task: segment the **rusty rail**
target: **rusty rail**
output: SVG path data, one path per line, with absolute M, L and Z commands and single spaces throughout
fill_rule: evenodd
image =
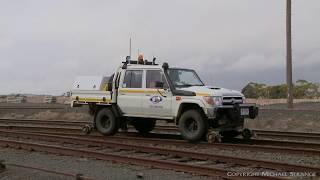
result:
M 266 143 L 262 143 L 267 141 L 261 141 L 256 141 L 258 145 L 253 142 L 250 144 L 234 144 L 233 142 L 229 143 L 217 143 L 213 144 L 203 143 L 199 143 L 196 145 L 206 148 L 210 147 L 217 148 L 239 149 L 253 151 L 259 151 L 275 153 L 290 153 L 297 154 L 316 155 L 320 155 L 320 151 L 318 147 L 318 149 L 311 149 L 305 147 L 311 146 L 306 143 L 294 142 L 294 145 L 299 145 L 295 147 L 285 147 L 286 143 L 291 146 L 290 141 L 283 143 L 283 141 L 268 141 L 269 145 L 264 144 Z M 81 128 L 63 128 L 41 127 L 37 126 L 37 127 L 12 126 L 0 126 L 0 130 L 16 130 L 30 132 L 39 132 L 49 134 L 66 135 L 82 137 L 84 136 L 92 138 L 104 138 L 101 135 L 94 133 L 96 135 L 85 135 L 81 134 Z M 175 145 L 188 145 L 187 141 L 179 140 L 181 136 L 176 136 L 175 135 L 176 139 L 167 139 L 173 136 L 167 137 L 161 133 L 161 139 L 159 134 L 149 134 L 147 137 L 143 136 L 142 139 L 140 134 L 130 132 L 132 133 L 118 133 L 118 135 L 107 137 L 109 138 L 121 140 L 127 140 L 143 142 L 150 143 L 159 143 Z M 319 146 L 319 144 L 315 144 L 313 145 Z M 156 138 L 154 138 L 154 135 L 157 135 Z M 270 145 L 272 143 L 276 144 Z
M 4 118 L 0 118 L 0 123 L 3 124 L 22 124 L 39 125 L 47 125 L 68 126 L 83 126 L 87 124 L 92 124 L 91 122 L 85 121 L 77 121 L 59 120 L 49 120 L 31 119 L 16 119 Z
M 74 128 L 68 127 L 69 128 L 63 127 L 55 127 L 37 126 L 24 126 L 18 125 L 20 126 L 14 125 L 0 125 L 0 129 L 5 130 L 12 130 L 29 131 L 39 131 L 46 132 L 57 133 L 61 132 L 70 133 L 80 133 L 82 128 L 78 127 L 79 128 L 72 127 Z
M 258 137 L 262 136 L 263 137 L 277 137 L 284 138 L 282 137 L 289 138 L 301 139 L 308 140 L 316 140 L 320 141 L 320 133 L 301 132 L 297 132 L 281 131 L 276 131 L 258 130 L 253 130 L 253 133 L 257 135 Z
M 80 121 L 58 120 L 51 120 L 29 119 L 18 119 L 4 118 L 0 118 L 0 123 L 7 124 L 5 125 L 12 124 L 20 124 L 41 125 L 58 125 L 65 126 L 63 125 L 72 126 L 77 126 L 92 125 L 92 122 L 86 121 Z M 256 129 L 252 131 L 258 136 L 269 137 L 283 137 L 300 138 L 304 138 L 308 140 L 314 139 L 315 140 L 320 140 L 320 133 L 300 132 L 271 131 L 265 130 L 260 130 Z M 166 125 L 156 125 L 154 132 L 155 131 L 174 132 L 178 132 L 178 128 L 176 126 Z M 134 127 L 130 126 L 128 127 L 132 128 Z

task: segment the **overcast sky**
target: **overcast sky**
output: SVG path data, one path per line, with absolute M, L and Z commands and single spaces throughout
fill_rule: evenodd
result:
M 251 81 L 270 84 L 285 83 L 285 0 L 182 0 L 178 1 L 170 0 L 129 0 L 125 1 L 113 0 L 27 0 L 23 1 L 15 0 L 0 0 L 0 94 L 15 93 L 37 93 L 60 94 L 71 89 L 75 77 L 81 75 L 110 75 L 128 53 L 130 36 L 133 42 L 133 55 L 137 55 L 138 49 L 145 54 L 145 58 L 150 59 L 154 56 L 158 57 L 158 62 L 169 62 L 170 66 L 194 68 L 207 84 L 240 90 L 246 84 Z M 320 0 L 293 0 L 292 10 L 294 80 L 304 79 L 320 83 Z

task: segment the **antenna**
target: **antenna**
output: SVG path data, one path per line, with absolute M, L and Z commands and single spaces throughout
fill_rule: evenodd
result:
M 129 54 L 131 60 L 131 46 L 132 48 L 131 43 L 131 38 L 130 36 L 129 47 Z

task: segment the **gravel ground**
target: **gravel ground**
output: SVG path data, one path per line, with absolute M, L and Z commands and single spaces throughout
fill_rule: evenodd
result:
M 145 167 L 136 166 L 89 159 L 65 156 L 59 156 L 50 154 L 5 148 L 0 150 L 0 160 L 3 159 L 8 162 L 37 167 L 75 174 L 80 173 L 95 179 L 138 179 L 137 174 L 142 173 L 145 179 L 151 179 L 155 180 L 159 179 L 212 179 L 212 178 L 200 176 L 194 176 L 190 174 L 149 168 Z M 285 104 L 275 104 L 277 105 L 264 106 L 265 110 L 261 110 L 257 119 L 246 121 L 246 126 L 253 129 L 274 130 L 290 131 L 313 132 L 320 132 L 320 111 L 291 111 L 285 110 Z M 182 147 L 175 147 L 167 145 L 158 145 L 158 146 L 176 149 L 176 148 L 200 152 L 227 155 L 256 159 L 269 160 L 318 167 L 320 166 L 320 157 L 316 157 L 300 155 L 294 155 L 279 153 L 269 153 L 248 151 L 236 149 L 225 149 L 211 148 L 205 149 L 195 146 L 186 148 Z M 52 119 L 56 120 L 60 119 L 73 120 L 86 120 L 91 121 L 91 117 L 87 113 L 87 107 L 77 108 L 71 108 L 65 105 L 65 109 L 55 110 L 5 110 L 0 108 L 0 118 L 3 117 L 9 118 Z M 66 179 L 66 177 L 59 176 L 32 170 L 21 169 L 21 168 L 8 167 L 8 170 L 0 174 L 0 179 Z M 294 106 L 301 109 L 320 110 L 320 103 L 299 103 Z M 25 103 L 23 106 L 27 106 Z
M 205 180 L 214 179 L 208 177 L 191 175 L 191 174 L 151 168 L 124 164 L 114 163 L 92 159 L 81 158 L 66 156 L 60 156 L 37 152 L 31 152 L 23 150 L 19 150 L 6 148 L 2 148 L 0 151 L 0 158 L 5 160 L 6 162 L 35 167 L 39 167 L 56 171 L 74 174 L 80 173 L 87 177 L 90 177 L 97 180 L 102 179 L 100 180 L 113 179 L 111 180 L 140 179 L 136 176 L 141 173 L 143 174 L 143 179 L 162 180 L 170 179 L 180 180 L 184 179 L 193 180 Z M 0 173 L 0 180 L 13 180 L 30 179 L 35 180 L 52 179 L 54 180 L 67 179 L 66 177 L 62 177 L 32 170 L 28 170 L 19 168 L 13 168 L 9 167 L 7 171 Z
M 298 111 L 278 110 L 274 109 L 272 110 L 260 110 L 258 118 L 254 119 L 246 119 L 246 127 L 253 129 L 272 130 L 279 131 L 283 131 L 306 132 L 313 132 L 320 133 L 320 111 Z
M 29 180 L 37 179 L 56 180 L 70 180 L 75 178 L 56 175 L 52 174 L 43 172 L 40 171 L 27 169 L 8 166 L 6 170 L 2 173 L 0 173 L 0 179 L 3 180 L 22 180 L 20 179 Z

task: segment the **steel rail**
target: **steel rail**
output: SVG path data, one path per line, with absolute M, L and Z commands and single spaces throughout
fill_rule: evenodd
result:
M 261 134 L 264 133 L 277 134 L 290 135 L 294 135 L 309 136 L 316 136 L 320 138 L 320 133 L 312 132 L 302 132 L 286 131 L 276 131 L 262 130 L 257 129 L 253 130 L 254 132 L 261 133 Z
M 201 142 L 195 144 L 189 143 L 183 140 L 168 139 L 150 138 L 146 138 L 126 136 L 119 135 L 106 137 L 99 135 L 88 135 L 69 133 L 55 133 L 53 134 L 62 135 L 67 135 L 77 137 L 86 137 L 94 139 L 103 139 L 101 140 L 109 139 L 113 139 L 116 141 L 121 140 L 134 141 L 142 143 L 163 144 L 180 146 L 183 145 L 191 146 L 189 145 L 195 145 L 199 147 L 206 148 L 232 149 L 237 149 L 253 151 L 259 151 L 273 153 L 285 153 L 285 154 L 289 153 L 303 155 L 320 155 L 320 150 L 316 149 L 296 148 L 274 146 L 260 145 L 237 144 L 229 143 L 215 143 L 213 144 Z M 49 133 L 47 134 L 51 134 L 53 133 Z
M 39 133 L 27 133 L 12 131 L 0 131 L 0 135 L 14 137 L 18 137 L 37 139 L 43 140 L 56 141 L 64 143 L 69 143 L 84 144 L 94 146 L 105 146 L 114 149 L 120 149 L 133 150 L 141 152 L 162 154 L 166 155 L 170 155 L 182 157 L 186 157 L 199 160 L 208 160 L 238 164 L 249 166 L 253 165 L 260 168 L 260 167 L 272 169 L 280 169 L 290 171 L 296 171 L 300 172 L 307 171 L 311 171 L 320 172 L 320 168 L 309 166 L 305 166 L 290 164 L 286 163 L 252 159 L 221 155 L 217 155 L 205 153 L 192 152 L 190 151 L 176 150 L 165 148 L 154 147 L 139 145 L 128 145 L 127 143 L 123 143 L 111 141 L 107 139 L 103 140 L 95 140 L 88 138 L 80 138 L 63 136 L 55 135 L 51 135 Z
M 163 139 L 163 134 L 161 134 L 161 138 L 152 138 L 154 134 L 150 134 L 147 138 L 145 137 L 141 138 L 141 135 L 136 133 L 120 133 L 114 136 L 104 137 L 100 135 L 85 135 L 80 133 L 82 129 L 72 128 L 58 128 L 38 127 L 4 126 L 0 126 L 0 129 L 8 129 L 24 131 L 29 132 L 39 132 L 49 134 L 66 134 L 74 136 L 87 136 L 93 138 L 109 138 L 121 140 L 128 140 L 140 142 L 151 143 L 158 143 L 176 145 L 192 145 L 184 140 Z M 199 143 L 195 144 L 204 148 L 212 147 L 213 148 L 218 148 L 239 149 L 253 151 L 258 151 L 274 153 L 289 153 L 311 155 L 320 155 L 320 149 L 312 149 L 304 147 L 303 148 L 295 147 L 286 147 L 278 141 L 277 146 L 273 145 L 267 145 L 262 143 L 258 143 L 261 145 L 237 144 L 232 143 L 234 142 L 228 143 L 216 143 L 212 144 L 204 143 Z M 305 145 L 300 143 L 299 143 L 299 145 Z M 160 134 L 155 134 L 158 135 Z M 275 141 L 270 141 L 273 142 Z
M 284 137 L 293 137 L 300 138 L 313 139 L 320 140 L 320 133 L 302 132 L 283 131 L 274 131 L 262 130 L 254 129 L 251 131 L 257 135 L 273 136 Z M 164 125 L 157 125 L 155 128 L 155 130 L 162 131 L 160 130 L 167 131 L 178 131 L 178 128 L 174 126 Z
M 4 119 L 0 119 L 0 123 L 8 125 L 8 129 L 24 129 L 24 127 L 14 126 L 9 125 L 12 124 L 16 124 L 16 123 L 32 125 L 46 125 L 67 126 L 78 126 L 81 128 L 85 126 L 86 125 L 92 125 L 92 123 L 83 121 L 77 121 L 71 122 L 73 121 L 51 120 L 28 120 Z M 262 137 L 275 137 L 284 138 L 282 137 L 291 138 L 298 138 L 306 140 L 319 140 L 320 142 L 320 134 L 316 133 L 308 133 L 292 132 L 270 131 L 257 130 L 253 130 L 254 134 L 256 134 L 259 139 L 260 135 Z M 309 143 L 301 144 L 305 142 L 297 142 L 293 143 L 293 141 L 287 142 L 288 141 L 283 141 L 279 142 L 275 140 L 270 141 L 270 140 L 253 139 L 248 142 L 250 142 L 255 144 L 268 143 L 275 145 L 277 144 L 280 145 L 284 145 L 283 142 L 288 146 L 300 146 L 320 148 L 320 146 L 316 143 Z M 154 131 L 155 132 L 163 131 L 166 132 L 179 132 L 173 127 L 166 127 L 160 126 L 162 127 L 156 127 Z M 59 129 L 65 132 L 69 130 Z M 48 131 L 50 127 L 40 127 L 43 128 L 48 128 Z M 243 143 L 249 143 L 244 141 L 243 141 Z M 56 130 L 58 129 L 50 129 L 52 130 Z M 29 129 L 33 127 L 28 127 Z M 2 128 L 4 127 L 0 127 L 0 129 Z M 73 130 L 71 129 L 71 131 L 75 131 Z
M 76 133 L 80 133 L 82 128 L 78 127 L 79 128 L 72 127 L 74 128 L 68 127 L 70 128 L 62 127 L 54 127 L 36 126 L 25 126 L 7 125 L 0 125 L 0 129 L 11 129 L 15 130 L 32 131 L 36 131 L 51 132 L 55 133 L 56 132 L 61 132 Z
M 22 119 L 4 118 L 0 118 L 0 123 L 22 123 L 37 124 L 41 124 L 72 125 L 92 125 L 92 122 L 86 121 L 80 121 L 60 120 L 50 120 L 30 119 Z M 264 130 L 255 129 L 251 130 L 257 135 L 270 136 L 275 136 L 282 137 L 280 136 L 291 137 L 304 138 L 320 140 L 320 133 L 301 132 L 279 131 L 272 131 Z M 168 125 L 156 125 L 155 130 L 158 131 L 178 131 L 178 129 L 176 126 Z M 134 127 L 130 126 L 128 127 L 132 128 Z
M 252 139 L 248 140 L 238 139 L 232 139 L 231 142 L 235 143 L 237 142 L 243 144 L 261 145 L 265 145 L 278 146 L 285 146 L 294 148 L 303 147 L 301 148 L 316 149 L 320 149 L 320 143 L 308 142 L 291 141 L 283 140 L 277 140 L 259 139 Z
M 274 108 L 259 108 L 259 110 L 265 110 L 280 111 L 303 111 L 316 112 L 320 112 L 320 110 L 314 109 L 297 108 L 291 109 L 286 108 L 282 109 Z
M 278 177 L 241 177 L 242 176 L 236 177 L 232 177 L 227 175 L 228 171 L 219 168 L 207 167 L 203 166 L 186 164 L 186 163 L 168 161 L 164 160 L 149 159 L 140 157 L 132 157 L 124 155 L 119 155 L 108 153 L 103 153 L 94 151 L 75 149 L 53 145 L 49 145 L 43 144 L 26 142 L 11 140 L 0 139 L 0 145 L 7 147 L 14 147 L 22 149 L 33 150 L 57 154 L 57 153 L 65 155 L 85 157 L 92 158 L 100 159 L 101 160 L 112 161 L 121 163 L 152 167 L 163 169 L 179 171 L 208 176 L 216 176 L 231 179 L 282 179 Z
M 3 124 L 17 124 L 15 123 L 24 124 L 41 125 L 50 125 L 48 124 L 53 125 L 68 125 L 83 126 L 87 124 L 92 124 L 91 122 L 83 121 L 76 121 L 58 120 L 48 120 L 30 119 L 16 119 L 4 118 L 0 118 L 0 123 Z
M 232 139 L 228 144 L 226 140 L 224 143 L 216 143 L 212 144 L 206 143 L 197 143 L 197 146 L 209 147 L 218 148 L 235 148 L 239 149 L 255 151 L 259 150 L 259 151 L 275 153 L 277 152 L 288 153 L 302 154 L 309 155 L 320 155 L 320 144 L 316 143 L 311 143 L 295 142 L 287 141 L 265 140 L 256 140 L 244 141 L 240 139 Z M 142 136 L 138 133 L 128 132 L 122 132 L 114 136 L 109 136 L 108 138 L 128 140 L 134 140 L 142 142 L 150 143 L 154 143 L 156 142 L 165 144 L 180 145 L 186 145 L 190 144 L 183 140 L 175 140 L 180 139 L 180 136 L 172 135 L 166 136 L 166 134 L 157 134 L 152 133 L 146 136 Z M 69 134 L 73 136 L 86 136 L 94 138 L 104 138 L 100 135 L 85 135 L 81 134 L 81 129 L 75 128 L 64 128 L 42 127 L 10 126 L 0 126 L 0 129 L 5 130 L 17 130 L 31 132 L 38 132 L 50 134 Z M 158 138 L 154 138 L 155 135 Z M 174 140 L 171 138 L 177 138 Z M 162 139 L 165 137 L 167 139 Z M 161 135 L 161 139 L 159 136 Z
M 283 137 L 300 139 L 302 138 L 306 140 L 319 140 L 320 142 L 320 133 L 295 132 L 274 131 L 260 130 L 253 130 L 253 133 L 257 135 L 259 138 L 259 136 L 268 137 Z

